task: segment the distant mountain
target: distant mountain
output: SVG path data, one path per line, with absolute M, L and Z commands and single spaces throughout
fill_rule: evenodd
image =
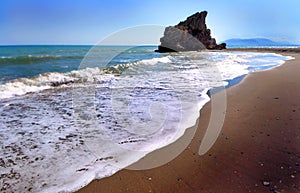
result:
M 228 47 L 253 47 L 270 46 L 297 46 L 296 44 L 292 44 L 287 42 L 276 42 L 269 39 L 263 38 L 254 38 L 250 39 L 229 39 L 223 42 L 226 43 Z

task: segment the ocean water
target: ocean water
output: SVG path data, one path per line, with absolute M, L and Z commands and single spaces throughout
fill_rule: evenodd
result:
M 263 70 L 278 66 L 290 58 L 276 54 L 268 53 L 226 52 L 194 52 L 163 54 L 152 52 L 157 48 L 148 46 L 140 47 L 123 47 L 101 46 L 93 48 L 89 46 L 16 46 L 6 47 L 2 46 L 0 50 L 0 158 L 0 192 L 72 192 L 84 186 L 94 179 L 99 179 L 109 176 L 139 160 L 150 152 L 170 144 L 183 135 L 184 131 L 195 124 L 196 120 L 199 116 L 199 111 L 210 99 L 206 93 L 210 89 L 227 85 L 229 81 L 253 71 Z

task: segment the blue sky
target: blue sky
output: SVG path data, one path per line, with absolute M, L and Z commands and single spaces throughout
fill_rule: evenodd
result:
M 299 12 L 300 0 L 287 0 L 283 1 L 273 0 L 227 0 L 127 0 L 0 0 L 0 44 L 95 44 L 100 40 L 121 29 L 130 27 L 150 24 L 167 26 L 176 24 L 190 15 L 198 11 L 207 10 L 209 14 L 207 20 L 207 26 L 212 29 L 212 34 L 219 42 L 231 38 L 241 38 L 264 37 L 276 40 L 300 43 L 300 16 Z

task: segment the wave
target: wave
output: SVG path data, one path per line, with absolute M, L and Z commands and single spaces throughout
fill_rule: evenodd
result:
M 83 59 L 84 56 L 74 55 L 76 56 L 71 56 L 53 55 L 28 55 L 26 56 L 1 56 L 0 59 L 0 64 L 30 64 L 34 62 L 49 61 L 53 60 L 66 59 Z
M 172 62 L 171 57 L 172 56 L 166 56 L 161 58 L 157 58 L 142 60 L 137 62 L 138 64 L 151 65 L 156 65 L 158 63 L 170 63 Z
M 130 63 L 123 64 L 119 64 L 115 66 L 109 66 L 102 68 L 88 68 L 76 70 L 70 72 L 62 73 L 55 72 L 51 73 L 46 73 L 30 78 L 22 78 L 16 79 L 4 84 L 0 85 L 0 99 L 9 98 L 22 95 L 29 93 L 39 92 L 45 90 L 53 88 L 65 86 L 69 86 L 75 84 L 90 84 L 108 81 L 113 77 L 110 75 L 121 74 L 126 70 L 132 67 L 140 65 L 154 65 L 160 63 L 167 63 L 171 62 L 170 55 L 165 57 L 142 60 Z

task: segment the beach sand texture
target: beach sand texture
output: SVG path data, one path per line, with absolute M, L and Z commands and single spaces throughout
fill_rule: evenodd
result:
M 227 110 L 225 120 L 221 134 L 212 148 L 204 155 L 200 156 L 198 152 L 200 144 L 209 122 L 211 109 L 211 101 L 201 111 L 201 117 L 197 122 L 197 126 L 187 130 L 185 135 L 176 142 L 164 148 L 147 155 L 144 159 L 150 159 L 156 155 L 163 155 L 177 146 L 196 129 L 196 133 L 191 143 L 180 155 L 170 162 L 160 167 L 152 169 L 139 171 L 124 169 L 112 176 L 101 180 L 95 180 L 87 186 L 77 192 L 80 193 L 139 193 L 143 192 L 170 193 L 208 193 L 257 192 L 261 193 L 270 192 L 286 192 L 293 193 L 300 192 L 300 82 L 300 57 L 299 50 L 254 49 L 241 51 L 259 51 L 276 52 L 295 57 L 294 60 L 287 61 L 284 65 L 270 70 L 251 73 L 239 84 L 227 89 Z

